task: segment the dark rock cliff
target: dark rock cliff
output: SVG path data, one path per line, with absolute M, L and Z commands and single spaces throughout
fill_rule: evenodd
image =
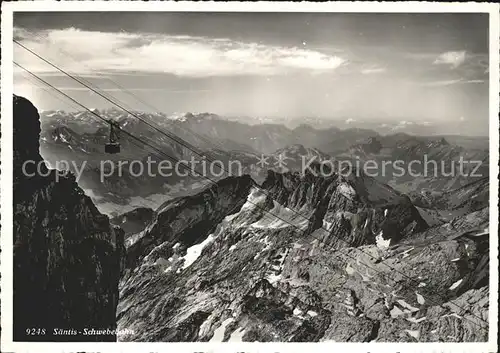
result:
M 28 100 L 14 95 L 13 139 L 14 143 L 13 227 L 14 245 L 14 341 L 113 341 L 117 338 L 113 331 L 116 327 L 116 309 L 118 302 L 118 284 L 124 261 L 123 231 L 110 225 L 108 218 L 100 213 L 92 202 L 79 187 L 72 175 L 57 177 L 57 171 L 47 169 L 39 153 L 40 120 L 37 110 Z M 97 335 L 85 335 L 84 329 L 109 330 Z M 30 335 L 30 329 L 45 329 L 45 335 Z M 57 335 L 56 329 L 68 330 L 65 335 Z

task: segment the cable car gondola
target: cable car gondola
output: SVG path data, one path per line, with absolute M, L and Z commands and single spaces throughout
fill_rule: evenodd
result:
M 115 154 L 120 152 L 120 144 L 118 141 L 119 138 L 118 133 L 119 127 L 116 122 L 108 121 L 110 125 L 109 143 L 106 143 L 105 148 L 105 153 L 111 154 Z

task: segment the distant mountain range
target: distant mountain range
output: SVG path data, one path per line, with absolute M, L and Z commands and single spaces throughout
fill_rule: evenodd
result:
M 273 125 L 283 125 L 291 129 L 294 129 L 301 125 L 309 125 L 318 129 L 327 129 L 332 127 L 336 127 L 341 129 L 358 128 L 370 129 L 382 135 L 398 133 L 399 132 L 415 135 L 470 136 L 473 138 L 488 136 L 488 132 L 483 129 L 471 130 L 471 123 L 465 119 L 461 118 L 451 121 L 432 121 L 414 120 L 401 118 L 387 119 L 375 116 L 370 119 L 354 117 L 335 118 L 317 117 L 281 117 L 277 116 L 269 117 L 231 116 L 229 117 L 218 117 L 225 119 L 252 125 L 270 124 Z M 169 116 L 184 118 L 184 114 L 177 113 Z
M 468 136 L 468 129 L 464 129 L 461 121 L 441 123 L 448 129 L 437 128 L 437 123 L 402 121 L 381 123 L 351 119 L 341 120 L 332 120 L 306 117 L 298 119 L 282 118 L 259 119 L 248 117 L 225 117 L 210 113 L 177 113 L 173 114 L 133 112 L 138 115 L 156 123 L 161 127 L 173 129 L 172 133 L 183 135 L 187 133 L 185 129 L 217 139 L 216 143 L 225 143 L 229 142 L 246 145 L 243 149 L 251 147 L 257 152 L 270 153 L 284 146 L 298 143 L 306 146 L 319 148 L 328 154 L 336 150 L 335 145 L 330 146 L 321 139 L 315 145 L 311 133 L 324 133 L 326 139 L 342 131 L 345 139 L 351 138 L 350 134 L 358 138 L 381 135 L 403 134 L 422 136 L 444 137 L 454 144 L 477 148 L 488 148 L 487 136 Z M 87 121 L 93 127 L 97 121 L 95 117 L 89 112 L 44 111 L 42 123 L 46 121 L 66 121 L 70 118 L 77 125 Z M 126 112 L 116 109 L 94 110 L 99 114 L 111 119 L 124 122 L 131 117 Z M 268 139 L 276 136 L 278 140 L 274 143 Z M 140 122 L 136 121 L 128 122 L 134 124 Z
M 148 175 L 134 176 L 125 167 L 120 176 L 114 174 L 106 178 L 104 184 L 100 179 L 100 161 L 112 160 L 116 164 L 121 161 L 145 161 L 149 158 L 156 161 L 168 159 L 167 155 L 178 160 L 200 159 L 203 154 L 209 160 L 221 160 L 226 167 L 222 170 L 231 172 L 227 167 L 230 161 L 238 160 L 243 167 L 242 172 L 250 174 L 260 183 L 265 179 L 267 168 L 279 171 L 300 171 L 302 165 L 302 156 L 316 156 L 318 160 L 374 160 L 380 164 L 385 161 L 403 160 L 407 163 L 413 160 L 421 160 L 426 155 L 440 161 L 457 161 L 460 157 L 483 161 L 482 173 L 486 173 L 488 169 L 488 141 L 483 138 L 452 136 L 415 136 L 400 132 L 389 135 L 381 135 L 374 130 L 357 128 L 342 129 L 335 127 L 319 129 L 303 124 L 292 129 L 282 125 L 273 124 L 251 125 L 208 113 L 167 115 L 138 112 L 134 113 L 168 134 L 164 135 L 131 115 L 114 109 L 93 111 L 106 119 L 115 121 L 124 129 L 152 145 L 155 149 L 144 146 L 123 134 L 120 141 L 122 148 L 118 155 L 104 154 L 104 144 L 108 141 L 109 127 L 89 112 L 68 113 L 63 111 L 47 111 L 42 113 L 41 153 L 52 167 L 59 160 L 71 160 L 79 167 L 85 162 L 84 172 L 80 183 L 100 206 L 103 212 L 113 212 L 125 205 L 158 207 L 163 194 L 172 197 L 186 195 L 206 184 L 209 180 L 196 176 L 181 177 L 174 175 L 168 178 Z M 445 190 L 463 185 L 472 180 L 460 177 L 392 178 L 393 171 L 389 170 L 377 179 L 405 192 L 433 187 Z M 257 165 L 263 156 L 267 157 L 268 165 Z M 278 164 L 279 158 L 285 158 L 286 168 Z M 226 173 L 221 176 L 209 176 L 214 180 L 230 175 Z

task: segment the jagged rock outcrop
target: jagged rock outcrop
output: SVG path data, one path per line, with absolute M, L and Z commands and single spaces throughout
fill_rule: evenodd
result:
M 140 260 L 158 245 L 162 245 L 167 251 L 161 255 L 168 257 L 173 253 L 167 249 L 177 244 L 185 248 L 198 243 L 202 240 L 229 214 L 236 212 L 245 203 L 247 194 L 255 183 L 250 176 L 246 175 L 241 177 L 229 177 L 218 182 L 197 195 L 180 198 L 168 202 L 160 207 L 156 212 L 156 216 L 148 226 L 127 249 L 127 268 L 133 269 Z
M 296 173 L 285 173 L 281 174 L 270 171 L 263 187 L 268 190 L 271 197 L 283 206 L 296 210 L 304 217 L 310 220 L 308 226 L 310 231 L 315 238 L 331 245 L 335 244 L 340 247 L 373 244 L 380 240 L 390 241 L 394 243 L 415 233 L 425 229 L 427 225 L 411 202 L 408 197 L 366 175 L 353 169 L 351 173 L 347 173 L 343 176 L 335 174 L 331 177 L 317 176 L 314 169 L 302 176 Z
M 25 98 L 14 96 L 13 138 L 14 142 L 13 224 L 14 248 L 14 291 L 13 296 L 14 340 L 29 341 L 116 341 L 116 309 L 118 302 L 118 283 L 124 263 L 123 231 L 110 225 L 108 218 L 100 213 L 92 202 L 79 187 L 72 175 L 62 175 L 55 170 L 47 169 L 39 152 L 40 121 L 36 108 Z M 45 335 L 30 335 L 28 329 L 45 329 Z M 85 335 L 84 329 L 105 330 L 95 335 Z M 61 335 L 58 330 L 71 330 Z

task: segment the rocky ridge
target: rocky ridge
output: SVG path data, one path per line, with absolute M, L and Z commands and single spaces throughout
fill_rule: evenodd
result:
M 216 185 L 193 198 L 178 199 L 165 204 L 138 237 L 127 275 L 122 281 L 118 311 L 119 327 L 133 328 L 135 334 L 118 337 L 123 341 L 357 341 L 455 342 L 487 340 L 488 290 L 488 207 L 438 226 L 429 227 L 408 197 L 364 175 L 359 176 L 323 178 L 312 174 L 278 173 L 270 171 L 261 188 L 245 177 L 226 180 L 223 185 Z M 202 198 L 208 201 L 205 205 L 197 205 Z

